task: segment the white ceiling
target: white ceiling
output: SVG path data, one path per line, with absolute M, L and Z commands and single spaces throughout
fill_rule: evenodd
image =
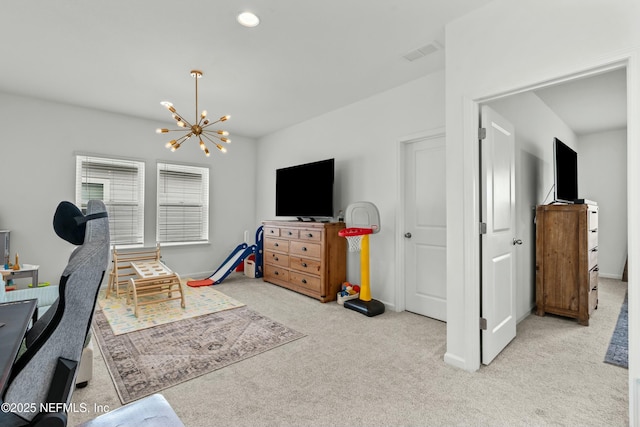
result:
M 214 117 L 230 114 L 232 118 L 224 126 L 233 133 L 257 137 L 305 120 L 405 83 L 444 67 L 443 49 L 414 61 L 403 58 L 405 54 L 436 41 L 444 46 L 444 24 L 486 4 L 491 0 L 268 0 L 223 1 L 219 0 L 102 0 L 8 0 L 0 14 L 1 60 L 0 91 L 30 96 L 157 120 L 171 122 L 170 115 L 158 102 L 169 99 L 188 120 L 195 114 L 195 82 L 188 72 L 197 68 L 205 73 L 199 81 L 199 107 Z M 257 28 L 245 28 L 236 23 L 236 15 L 243 10 L 254 11 L 262 21 Z
M 171 123 L 170 115 L 158 102 L 169 99 L 188 120 L 195 114 L 195 89 L 190 70 L 199 69 L 205 73 L 199 81 L 199 106 L 213 117 L 232 114 L 224 128 L 235 134 L 258 137 L 346 105 L 444 68 L 444 27 L 446 23 L 490 2 L 486 0 L 327 0 L 320 1 L 278 0 L 263 1 L 132 0 L 8 0 L 0 15 L 1 58 L 0 91 L 46 99 Z M 542 99 L 580 133 L 584 122 L 594 125 L 599 118 L 564 103 L 578 95 L 582 97 L 577 106 L 586 106 L 587 93 L 601 105 L 611 91 L 594 92 L 595 86 L 576 83 L 572 88 L 565 85 L 538 92 Z M 247 29 L 236 23 L 236 15 L 245 9 L 255 12 L 261 20 L 259 27 Z M 431 44 L 441 48 L 412 62 L 403 57 Z
M 622 68 L 617 70 L 552 86 L 535 91 L 539 98 L 548 106 L 578 135 L 583 135 L 595 132 L 616 129 L 626 128 L 627 122 L 626 81 L 626 70 Z

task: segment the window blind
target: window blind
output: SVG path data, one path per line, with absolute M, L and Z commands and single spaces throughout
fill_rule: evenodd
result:
M 157 170 L 157 237 L 157 241 L 163 243 L 197 243 L 208 242 L 209 226 L 209 169 L 204 167 L 162 163 L 157 163 Z
M 105 203 L 109 217 L 111 245 L 130 246 L 144 245 L 144 163 L 139 161 L 115 159 L 78 155 L 76 159 L 76 205 L 86 213 L 87 200 L 98 199 Z

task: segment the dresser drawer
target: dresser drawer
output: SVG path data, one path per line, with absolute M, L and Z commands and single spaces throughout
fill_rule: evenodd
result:
M 300 273 L 294 270 L 290 271 L 290 283 L 308 290 L 315 292 L 321 292 L 321 282 L 319 277 Z
M 281 267 L 268 264 L 264 264 L 264 277 L 267 279 L 276 279 L 274 280 L 289 282 L 289 270 Z
M 285 267 L 289 267 L 289 256 L 285 254 L 277 252 L 265 251 L 264 254 L 264 263 Z
M 596 206 L 591 206 L 591 204 L 588 208 L 588 229 L 591 230 L 597 230 L 598 226 L 598 207 Z
M 320 260 L 315 260 L 303 258 L 292 256 L 290 259 L 290 268 L 303 272 L 316 275 L 320 274 L 322 264 Z
M 299 230 L 295 229 L 285 228 L 281 228 L 280 231 L 280 236 L 284 238 L 286 238 L 297 239 L 299 235 Z
M 598 263 L 598 247 L 594 247 L 596 248 L 589 249 L 588 256 L 588 261 L 589 259 L 588 266 L 588 270 L 592 270 Z
M 289 252 L 289 240 L 277 239 L 266 237 L 264 240 L 264 250 L 270 250 L 284 252 Z
M 590 249 L 594 248 L 599 245 L 598 244 L 598 233 L 597 229 L 595 230 L 591 230 L 587 231 L 588 235 L 588 248 Z
M 589 271 L 589 289 L 594 289 L 598 287 L 599 269 L 597 266 Z
M 278 237 L 280 236 L 280 228 L 276 227 L 273 227 L 265 226 L 263 229 L 264 236 L 267 237 L 267 236 Z
M 322 237 L 322 231 L 318 230 L 300 230 L 299 238 L 302 240 L 313 241 L 321 241 Z
M 321 254 L 321 244 L 302 241 L 290 241 L 290 253 L 293 255 L 300 255 L 306 257 L 312 257 L 319 258 Z

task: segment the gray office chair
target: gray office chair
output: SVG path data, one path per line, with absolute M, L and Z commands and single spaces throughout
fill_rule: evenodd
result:
M 0 411 L 0 426 L 7 427 L 37 426 L 42 427 L 65 427 L 67 420 L 65 409 L 70 402 L 78 366 L 80 362 L 84 343 L 89 331 L 99 288 L 108 264 L 110 243 L 107 213 L 103 201 L 88 201 L 86 216 L 70 202 L 60 203 L 54 216 L 54 229 L 61 238 L 75 245 L 80 245 L 72 253 L 60 280 L 58 299 L 50 309 L 35 323 L 26 336 L 26 350 L 14 364 L 5 393 L 0 400 L 15 412 Z M 43 405 L 53 408 L 54 412 L 41 412 Z

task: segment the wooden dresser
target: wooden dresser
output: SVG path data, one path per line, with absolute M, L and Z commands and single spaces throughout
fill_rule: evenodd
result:
M 580 324 L 588 327 L 590 316 L 597 307 L 598 297 L 598 205 L 545 205 L 536 207 L 536 314 L 541 316 L 548 313 L 577 318 Z
M 290 289 L 317 299 L 323 302 L 335 300 L 337 294 L 346 278 L 346 252 L 347 244 L 346 239 L 338 235 L 338 231 L 346 227 L 343 222 L 335 223 L 306 222 L 290 221 L 264 221 L 264 269 L 263 280 Z

